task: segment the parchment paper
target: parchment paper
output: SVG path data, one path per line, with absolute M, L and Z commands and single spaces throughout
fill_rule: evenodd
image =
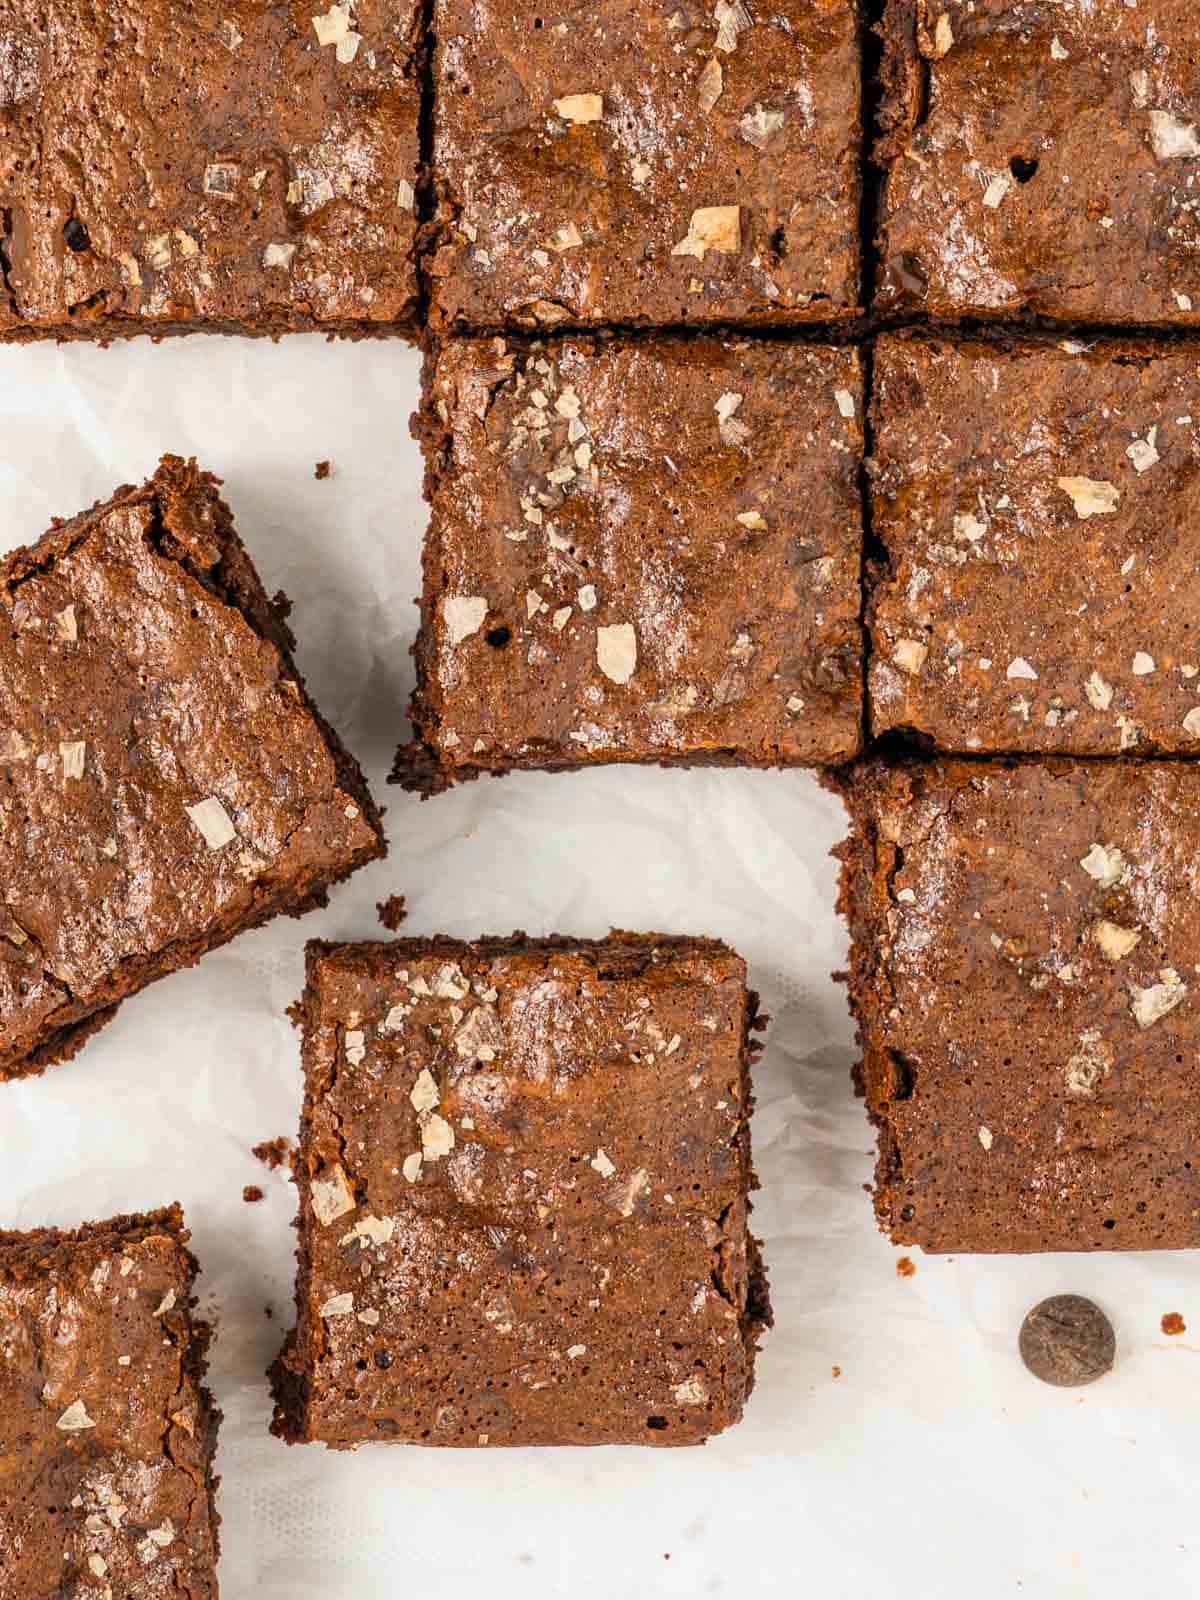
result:
M 0 349 L 0 535 L 7 549 L 151 470 L 163 450 L 195 455 L 219 475 L 266 584 L 292 595 L 301 669 L 387 804 L 392 855 L 336 892 L 327 911 L 271 925 L 135 998 L 73 1064 L 0 1091 L 0 1224 L 68 1224 L 181 1199 L 204 1270 L 201 1298 L 219 1326 L 211 1381 L 226 1415 L 220 1449 L 224 1600 L 476 1600 L 632 1600 L 753 1594 L 760 1597 L 1161 1596 L 1196 1593 L 1200 1267 L 1189 1253 L 916 1261 L 916 1276 L 901 1279 L 864 1194 L 872 1138 L 848 1077 L 854 1052 L 843 992 L 828 975 L 846 959 L 829 850 L 843 830 L 838 806 L 808 774 L 620 769 L 483 781 L 424 804 L 383 786 L 409 690 L 421 530 L 420 463 L 406 426 L 417 397 L 418 357 L 399 344 L 254 343 L 197 338 L 160 345 Z M 756 1085 L 757 1229 L 764 1235 L 777 1318 L 744 1423 L 704 1448 L 474 1452 L 374 1446 L 348 1456 L 271 1440 L 264 1372 L 290 1319 L 294 1190 L 249 1155 L 256 1140 L 295 1132 L 301 1095 L 297 1040 L 282 1013 L 300 988 L 304 938 L 378 936 L 375 902 L 396 891 L 409 897 L 408 932 L 602 934 L 611 926 L 719 934 L 744 952 L 773 1021 Z M 1060 1290 L 1095 1296 L 1118 1325 L 1117 1370 L 1087 1391 L 1052 1391 L 1028 1377 L 1015 1354 L 1018 1323 L 1034 1300 Z M 1168 1340 L 1158 1326 L 1164 1312 L 1180 1311 L 1197 1332 Z M 243 1185 L 265 1188 L 264 1204 L 243 1204 Z M 317 483 L 313 463 L 329 458 L 334 476 Z

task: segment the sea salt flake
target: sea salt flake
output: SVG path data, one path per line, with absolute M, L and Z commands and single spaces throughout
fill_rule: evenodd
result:
M 209 797 L 185 808 L 188 816 L 204 839 L 210 851 L 219 851 L 237 837 L 237 832 L 221 801 L 215 797 Z
M 85 1403 L 80 1399 L 73 1402 L 61 1415 L 56 1424 L 57 1429 L 66 1432 L 82 1431 L 96 1427 L 95 1423 L 87 1413 Z
M 1079 865 L 1104 889 L 1112 888 L 1123 880 L 1126 872 L 1126 864 L 1121 850 L 1113 846 L 1106 846 L 1099 843 L 1093 843 L 1085 857 L 1081 859 Z
M 1094 515 L 1112 514 L 1116 509 L 1121 494 L 1110 482 L 1079 476 L 1057 478 L 1057 486 L 1071 498 L 1078 518 L 1083 521 Z
M 487 615 L 488 603 L 484 596 L 450 596 L 442 601 L 442 612 L 448 635 L 449 645 L 455 646 L 478 631 Z
M 332 1166 L 325 1176 L 310 1181 L 310 1199 L 313 1212 L 322 1226 L 328 1226 L 334 1221 L 355 1209 L 355 1198 L 344 1171 L 340 1165 Z
M 560 118 L 573 124 L 582 125 L 599 122 L 603 119 L 603 97 L 598 93 L 579 93 L 553 100 L 553 109 Z
M 1130 1010 L 1140 1029 L 1146 1029 L 1175 1009 L 1187 996 L 1187 988 L 1173 968 L 1163 968 L 1160 973 L 1160 983 L 1145 988 L 1131 987 Z
M 627 684 L 633 676 L 637 666 L 637 639 L 634 626 L 628 622 L 598 627 L 596 645 L 597 663 L 601 672 L 612 681 L 620 685 Z
M 701 260 L 709 249 L 726 254 L 737 254 L 741 245 L 740 220 L 740 205 L 718 205 L 698 208 L 692 212 L 687 234 L 671 249 L 674 256 L 692 256 Z

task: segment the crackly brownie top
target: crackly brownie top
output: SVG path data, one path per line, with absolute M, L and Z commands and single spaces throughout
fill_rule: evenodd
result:
M 744 1041 L 748 1014 L 744 964 L 712 941 L 627 939 L 594 944 L 420 941 L 338 948 L 312 946 L 306 1004 L 307 1127 L 303 1151 L 302 1235 L 308 1277 L 302 1280 L 301 1329 L 308 1328 L 310 1433 L 338 1445 L 391 1437 L 436 1444 L 694 1442 L 739 1416 L 753 1353 L 742 1327 L 749 1294 L 745 1208 L 749 1169 Z
M 858 742 L 861 693 L 859 608 L 861 373 L 855 350 L 697 340 L 599 344 L 577 339 L 524 351 L 474 340 L 444 349 L 434 373 L 427 414 L 433 512 L 428 544 L 417 714 L 423 735 L 446 766 L 563 765 L 595 759 L 673 759 L 730 751 L 746 761 L 832 761 L 852 753 Z
M 876 353 L 874 529 L 888 551 L 869 603 L 873 660 L 869 678 L 873 729 L 908 726 L 930 736 L 943 749 L 967 751 L 1055 750 L 1074 753 L 1200 749 L 1200 346 L 1065 342 L 998 349 L 987 344 L 884 338 Z
M 434 172 L 442 229 L 433 261 L 435 316 L 482 327 L 600 321 L 655 324 L 844 317 L 858 304 L 859 102 L 858 12 L 855 0 L 779 0 L 771 6 L 662 0 L 638 7 L 616 0 L 547 9 L 537 0 L 484 8 L 467 0 L 435 0 Z
M 152 482 L 49 532 L 36 546 L 11 554 L 0 568 L 0 863 L 5 891 L 0 926 L 0 1068 L 64 1014 L 105 1003 L 107 980 L 120 981 L 122 963 L 145 974 L 161 951 L 227 934 L 294 881 L 342 867 L 374 840 L 374 829 L 340 785 L 335 761 L 280 648 L 255 630 L 227 586 L 264 610 L 258 625 L 271 627 L 265 598 L 232 534 L 213 483 L 179 461 L 168 461 Z
M 1053 316 L 1107 322 L 1200 322 L 1200 66 L 1195 0 L 889 0 L 889 88 L 880 155 L 889 169 L 882 218 L 881 302 L 944 314 L 1010 315 L 1026 309 Z
M 948 762 L 894 771 L 871 766 L 854 783 L 873 879 L 870 921 L 855 930 L 875 975 L 858 999 L 866 1024 L 868 1088 L 888 1076 L 885 1141 L 891 1141 L 885 1216 L 897 1238 L 940 1250 L 1074 1249 L 1196 1245 L 1200 1238 L 1200 1172 L 1194 1168 L 1200 1127 L 1193 1073 L 1200 1036 L 1200 897 L 1200 769 L 1180 763 Z
M 418 89 L 413 73 L 418 8 L 414 0 L 349 0 L 343 4 L 200 0 L 186 7 L 117 0 L 82 7 L 62 0 L 9 0 L 0 14 L 0 259 L 7 262 L 0 299 L 0 329 L 94 318 L 285 323 L 297 316 L 322 322 L 395 320 L 406 315 L 415 296 L 413 191 L 418 166 Z
M 89 1227 L 71 1235 L 0 1233 L 0 1551 L 0 1598 L 18 1600 L 70 1594 L 78 1600 L 208 1600 L 216 1595 L 215 1544 L 206 1480 L 212 1425 L 199 1385 L 200 1351 L 190 1321 L 193 1263 L 184 1245 L 176 1210 Z

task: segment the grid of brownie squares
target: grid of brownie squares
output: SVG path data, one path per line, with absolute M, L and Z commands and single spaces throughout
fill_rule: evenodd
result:
M 840 899 L 851 926 L 850 996 L 864 1052 L 857 1080 L 879 1134 L 875 1211 L 895 1242 L 955 1252 L 1195 1246 L 1200 1205 L 1193 1166 L 1200 824 L 1200 346 L 1179 335 L 1200 324 L 1200 75 L 1192 0 L 1109 0 L 1043 9 L 1007 0 L 793 0 L 597 7 L 365 0 L 189 13 L 13 0 L 0 24 L 0 341 L 198 331 L 429 335 L 419 418 L 430 505 L 411 738 L 392 777 L 425 797 L 484 774 L 630 763 L 823 767 L 851 812 Z M 374 1439 L 440 1445 L 699 1443 L 741 1417 L 770 1303 L 749 1216 L 753 998 L 740 957 L 713 940 L 615 934 L 606 941 L 503 939 L 308 946 L 296 1326 L 273 1370 L 278 1435 L 346 1449 Z M 0 1079 L 71 1057 L 128 994 L 278 911 L 301 912 L 384 848 L 378 812 L 355 765 L 303 691 L 281 605 L 269 601 L 210 479 L 174 459 L 5 563 Z M 207 1331 L 191 1319 L 194 1266 L 178 1209 L 59 1232 L 0 1233 L 0 1318 L 15 1384 L 0 1456 L 32 1444 L 38 1490 L 0 1488 L 0 1517 L 28 1588 L 215 1595 L 214 1411 L 201 1385 Z M 122 596 L 152 595 L 159 671 L 149 692 Z M 73 896 L 55 898 L 41 845 L 48 825 L 70 837 Z M 221 694 L 223 650 L 252 692 L 247 726 Z M 146 878 L 164 909 L 150 928 L 130 912 Z M 879 23 L 880 84 L 865 81 L 865 32 Z M 860 235 L 878 200 L 876 282 Z

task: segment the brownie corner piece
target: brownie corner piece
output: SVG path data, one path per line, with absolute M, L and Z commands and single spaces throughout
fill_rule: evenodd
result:
M 1194 956 L 1200 921 L 1192 879 L 1200 838 L 1200 770 L 1181 762 L 1112 763 L 1048 759 L 868 762 L 842 776 L 852 833 L 842 848 L 842 903 L 851 931 L 850 999 L 863 1053 L 857 1077 L 880 1138 L 874 1199 L 881 1227 L 896 1242 L 936 1252 L 1020 1252 L 1194 1247 L 1200 1239 L 1200 1209 L 1192 1152 L 1200 1129 L 1190 1076 L 1199 1034 Z
M 696 1444 L 738 1420 L 752 1385 L 756 1345 L 771 1316 L 759 1246 L 749 1232 L 751 1067 L 757 1014 L 740 957 L 713 940 L 615 934 L 603 941 L 410 939 L 355 945 L 309 944 L 308 980 L 300 1006 L 306 1088 L 297 1171 L 300 1199 L 296 1326 L 273 1370 L 276 1434 L 350 1449 L 373 1440 L 469 1447 L 542 1444 Z
M 1200 240 L 1195 211 L 1195 187 L 1200 175 L 1200 76 L 1193 0 L 1098 0 L 1087 6 L 1028 6 L 1020 0 L 887 0 L 884 21 L 884 100 L 875 155 L 886 174 L 881 204 L 877 309 L 921 311 L 940 317 L 1013 318 L 1029 312 L 1065 321 L 1200 326 Z
M 5 906 L 0 932 L 0 1079 L 25 1075 L 70 1057 L 126 996 L 280 911 L 297 914 L 323 902 L 328 887 L 384 851 L 379 815 L 357 766 L 312 704 L 291 658 L 291 638 L 279 604 L 269 601 L 212 477 L 179 458 L 167 457 L 152 480 L 51 529 L 36 545 L 10 553 L 0 566 L 0 597 L 7 622 L 0 643 L 0 710 Z
M 856 0 L 780 0 L 771 8 L 733 4 L 582 10 L 547 19 L 538 0 L 517 0 L 488 13 L 465 0 L 432 0 L 434 86 L 432 173 L 439 217 L 429 262 L 435 327 L 484 329 L 597 325 L 694 326 L 722 323 L 829 321 L 854 315 L 858 308 L 861 127 L 860 10 Z
M 368 5 L 330 4 L 175 8 L 166 23 L 153 10 L 102 0 L 83 9 L 68 0 L 8 0 L 0 25 L 0 340 L 67 339 L 201 331 L 273 335 L 305 329 L 357 335 L 409 330 L 418 308 L 416 191 L 419 183 L 420 76 L 424 51 L 419 0 L 384 0 Z
M 195 1266 L 179 1206 L 141 1216 L 124 1216 L 66 1233 L 50 1228 L 24 1233 L 0 1232 L 0 1324 L 4 1329 L 5 1362 L 0 1377 L 0 1461 L 0 1546 L 5 1552 L 0 1592 L 7 1596 L 109 1593 L 140 1600 L 178 1592 L 204 1600 L 217 1600 L 218 1522 L 213 1464 L 220 1415 L 203 1383 L 210 1329 L 193 1318 Z
M 398 779 L 425 792 L 485 771 L 576 768 L 610 761 L 771 766 L 837 764 L 858 752 L 862 720 L 861 559 L 862 370 L 858 350 L 810 344 L 684 337 L 603 341 L 581 336 L 541 343 L 465 340 L 446 345 L 428 371 L 421 424 L 431 505 L 413 708 L 416 741 L 397 761 Z
M 869 716 L 874 735 L 907 730 L 943 750 L 965 753 L 1046 752 L 1074 755 L 1195 754 L 1200 745 L 1200 654 L 1193 627 L 1200 593 L 1192 483 L 1200 435 L 1197 346 L 1190 341 L 948 338 L 910 335 L 881 337 L 874 360 L 872 527 L 885 558 L 868 566 Z

